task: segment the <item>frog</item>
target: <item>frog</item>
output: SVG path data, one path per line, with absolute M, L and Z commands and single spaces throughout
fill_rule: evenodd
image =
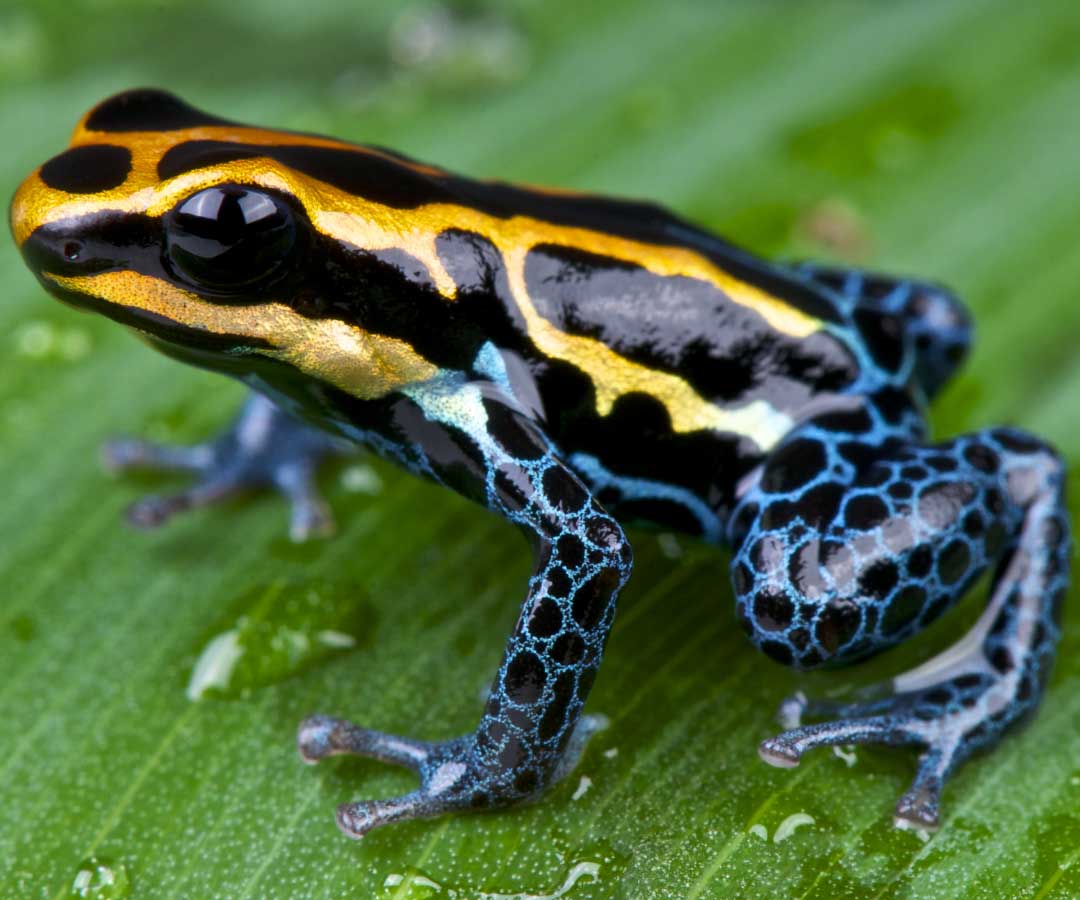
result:
M 927 433 L 927 406 L 956 373 L 971 347 L 972 318 L 954 292 L 936 282 L 838 264 L 767 260 L 650 202 L 465 177 L 384 148 L 304 133 L 250 126 L 203 112 L 163 89 L 138 88 L 107 98 L 82 117 L 67 148 L 38 167 L 18 188 L 10 208 L 11 229 L 24 260 L 46 291 L 73 308 L 109 317 L 172 358 L 238 379 L 252 390 L 236 419 L 214 439 L 183 448 L 129 438 L 105 445 L 110 465 L 192 473 L 187 489 L 136 501 L 129 518 L 146 528 L 243 490 L 270 488 L 286 495 L 297 540 L 330 530 L 333 518 L 315 483 L 322 462 L 358 447 L 480 504 L 518 527 L 531 544 L 535 565 L 475 731 L 439 741 L 390 734 L 329 714 L 310 715 L 298 726 L 298 753 L 308 764 L 347 753 L 409 768 L 420 785 L 402 796 L 342 803 L 335 821 L 353 839 L 391 823 L 532 801 L 568 772 L 581 752 L 585 706 L 634 557 L 624 525 L 647 524 L 727 548 L 736 623 L 767 658 L 802 671 L 858 662 L 918 636 L 989 573 L 985 610 L 953 646 L 900 675 L 843 700 L 791 696 L 780 704 L 781 732 L 760 742 L 759 756 L 773 766 L 792 767 L 816 747 L 875 744 L 916 749 L 916 774 L 894 809 L 896 826 L 930 830 L 940 826 L 942 789 L 957 766 L 1031 716 L 1044 693 L 1061 631 L 1071 543 L 1063 460 L 1046 441 L 1013 427 L 993 427 L 934 442 Z

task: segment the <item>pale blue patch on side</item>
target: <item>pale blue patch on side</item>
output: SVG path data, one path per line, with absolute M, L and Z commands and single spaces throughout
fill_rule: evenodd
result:
M 675 503 L 684 507 L 700 522 L 703 539 L 713 543 L 719 542 L 723 531 L 722 523 L 715 513 L 699 498 L 688 489 L 657 481 L 617 475 L 604 467 L 596 457 L 578 452 L 570 457 L 569 462 L 572 468 L 582 475 L 596 493 L 606 488 L 615 488 L 627 500 L 661 500 Z
M 473 369 L 504 389 L 509 397 L 513 395 L 504 359 L 493 343 L 489 341 L 484 343 L 478 352 L 473 363 Z

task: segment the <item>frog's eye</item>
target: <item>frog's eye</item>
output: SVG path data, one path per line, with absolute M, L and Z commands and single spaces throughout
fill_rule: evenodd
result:
M 292 212 L 282 201 L 272 195 L 237 185 L 224 185 L 205 189 L 183 200 L 164 217 L 166 254 L 176 272 L 194 285 L 217 292 L 228 293 L 252 286 L 273 274 L 288 257 L 295 244 L 296 228 Z

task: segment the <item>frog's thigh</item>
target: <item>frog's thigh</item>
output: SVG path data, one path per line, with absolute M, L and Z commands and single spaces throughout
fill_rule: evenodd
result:
M 937 822 L 937 793 L 952 767 L 978 747 L 989 743 L 1038 703 L 1059 636 L 1058 615 L 1067 580 L 1069 525 L 1063 501 L 1062 463 L 1044 444 L 1019 432 L 1000 429 L 968 435 L 936 446 L 872 444 L 876 428 L 859 429 L 857 420 L 825 417 L 800 428 L 770 457 L 760 484 L 744 501 L 734 528 L 740 542 L 733 560 L 733 576 L 740 619 L 757 645 L 774 658 L 805 668 L 863 657 L 912 636 L 956 602 L 991 563 L 998 563 L 987 609 L 972 632 L 939 658 L 894 680 L 895 695 L 869 703 L 848 705 L 810 703 L 808 712 L 841 716 L 837 721 L 795 729 L 763 745 L 763 757 L 776 765 L 794 765 L 805 750 L 823 744 L 871 742 L 920 745 L 925 748 L 915 786 L 898 804 L 897 820 L 929 828 Z M 806 704 L 787 704 L 789 718 Z

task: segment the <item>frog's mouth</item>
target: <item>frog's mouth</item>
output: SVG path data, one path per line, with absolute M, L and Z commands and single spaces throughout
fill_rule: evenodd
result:
M 37 276 L 49 293 L 65 304 L 79 311 L 100 314 L 159 342 L 214 354 L 234 354 L 269 348 L 269 344 L 257 338 L 216 332 L 184 323 L 168 316 L 132 303 L 125 303 L 93 293 L 94 276 L 64 276 L 40 271 Z

